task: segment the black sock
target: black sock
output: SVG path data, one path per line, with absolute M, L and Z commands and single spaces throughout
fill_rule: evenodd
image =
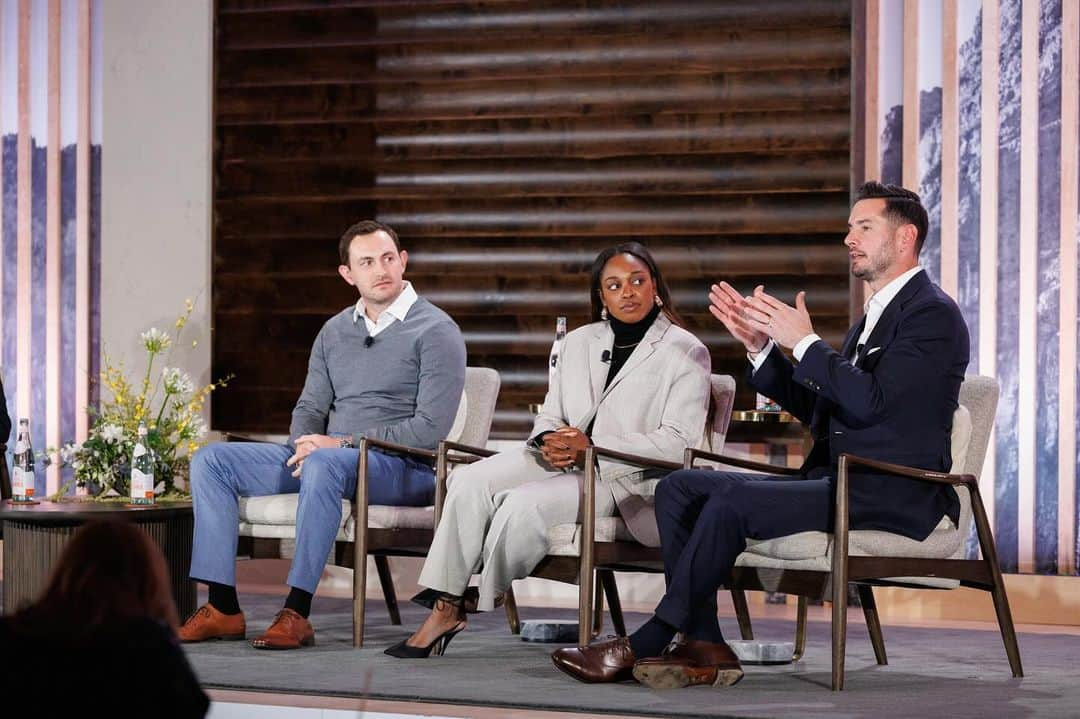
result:
M 228 615 L 234 615 L 241 612 L 235 587 L 227 585 L 211 582 L 207 582 L 209 593 L 208 602 L 216 609 L 222 613 Z
M 308 618 L 310 614 L 311 603 L 313 594 L 295 587 L 291 587 L 291 590 L 285 602 L 285 608 L 291 609 L 299 614 L 304 618 Z
M 672 639 L 678 630 L 655 615 L 628 638 L 635 658 L 640 659 L 658 656 L 664 648 Z

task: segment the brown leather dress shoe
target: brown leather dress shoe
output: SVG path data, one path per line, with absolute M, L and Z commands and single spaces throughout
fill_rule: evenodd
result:
M 245 640 L 246 624 L 243 613 L 232 615 L 225 615 L 208 603 L 198 608 L 183 624 L 178 631 L 178 636 L 181 642 L 187 643 L 204 641 L 213 639 L 224 640 Z
M 635 658 L 628 639 L 623 636 L 583 647 L 567 647 L 556 650 L 552 655 L 552 661 L 558 669 L 580 681 L 590 683 L 623 681 L 631 678 Z
M 283 608 L 276 616 L 269 628 L 260 636 L 253 640 L 252 644 L 255 648 L 284 650 L 314 645 L 314 629 L 308 620 L 290 608 Z
M 732 686 L 743 678 L 743 672 L 740 662 L 732 649 L 725 643 L 717 643 L 695 640 L 682 640 L 669 645 L 659 657 L 646 658 L 635 662 L 632 675 L 641 683 L 655 689 L 679 688 L 696 685 Z

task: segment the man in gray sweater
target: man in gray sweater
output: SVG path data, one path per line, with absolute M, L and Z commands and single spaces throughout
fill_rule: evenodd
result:
M 245 638 L 246 624 L 234 589 L 239 497 L 299 493 L 296 521 L 296 548 L 288 579 L 291 590 L 283 608 L 266 632 L 252 642 L 257 649 L 290 649 L 314 643 L 314 631 L 308 619 L 312 597 L 341 524 L 343 499 L 355 494 L 360 439 L 366 437 L 432 450 L 453 425 L 464 386 L 466 350 L 459 328 L 447 314 L 423 298 L 403 279 L 408 257 L 391 227 L 367 220 L 349 228 L 339 242 L 340 276 L 359 291 L 360 300 L 325 322 L 312 347 L 305 386 L 293 412 L 288 444 L 252 443 L 220 443 L 203 447 L 191 461 L 191 478 L 195 523 L 190 577 L 209 586 L 209 600 L 185 621 L 179 632 L 182 642 Z M 368 460 L 369 500 L 372 504 L 426 506 L 433 502 L 434 476 L 431 467 L 409 458 L 372 451 Z

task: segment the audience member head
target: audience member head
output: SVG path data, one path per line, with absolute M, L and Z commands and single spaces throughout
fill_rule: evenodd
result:
M 385 224 L 370 219 L 356 223 L 346 230 L 339 242 L 339 272 L 348 284 L 356 287 L 366 306 L 380 311 L 390 305 L 400 294 L 404 287 L 403 275 L 407 264 L 408 253 L 404 251 L 394 230 Z
M 88 633 L 133 619 L 153 619 L 175 631 L 178 625 L 165 558 L 153 540 L 134 523 L 123 521 L 102 521 L 89 523 L 77 531 L 65 548 L 53 571 L 43 597 L 26 612 L 43 620 Z
M 859 188 L 848 221 L 849 230 L 844 242 L 849 249 L 852 275 L 867 282 L 876 290 L 904 272 L 916 266 L 928 229 L 928 216 L 918 194 L 897 185 L 868 182 Z
M 661 304 L 662 310 L 672 322 L 682 327 L 683 322 L 674 306 L 669 289 L 651 253 L 639 242 L 626 242 L 604 250 L 595 258 L 590 276 L 591 321 L 600 321 L 605 307 L 609 316 L 628 323 L 638 322 L 648 315 L 656 304 Z

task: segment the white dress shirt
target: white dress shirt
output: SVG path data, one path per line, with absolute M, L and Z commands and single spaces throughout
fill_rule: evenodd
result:
M 913 277 L 924 269 L 920 266 L 916 266 L 895 278 L 868 298 L 864 304 L 865 320 L 864 327 L 856 343 L 856 347 L 865 344 L 883 313 L 888 305 L 908 282 Z M 821 339 L 816 333 L 812 333 L 801 339 L 794 347 L 792 353 L 797 361 L 801 361 L 803 355 L 810 345 Z M 765 359 L 771 350 L 774 342 L 770 339 L 758 354 L 752 356 L 748 354 L 749 359 L 755 372 L 764 363 Z
M 363 317 L 369 336 L 374 337 L 391 325 L 395 321 L 404 320 L 409 310 L 419 297 L 409 281 L 404 281 L 402 291 L 392 304 L 381 313 L 377 321 L 373 321 L 368 317 L 363 299 L 358 300 L 354 309 L 353 318 L 354 323 Z

